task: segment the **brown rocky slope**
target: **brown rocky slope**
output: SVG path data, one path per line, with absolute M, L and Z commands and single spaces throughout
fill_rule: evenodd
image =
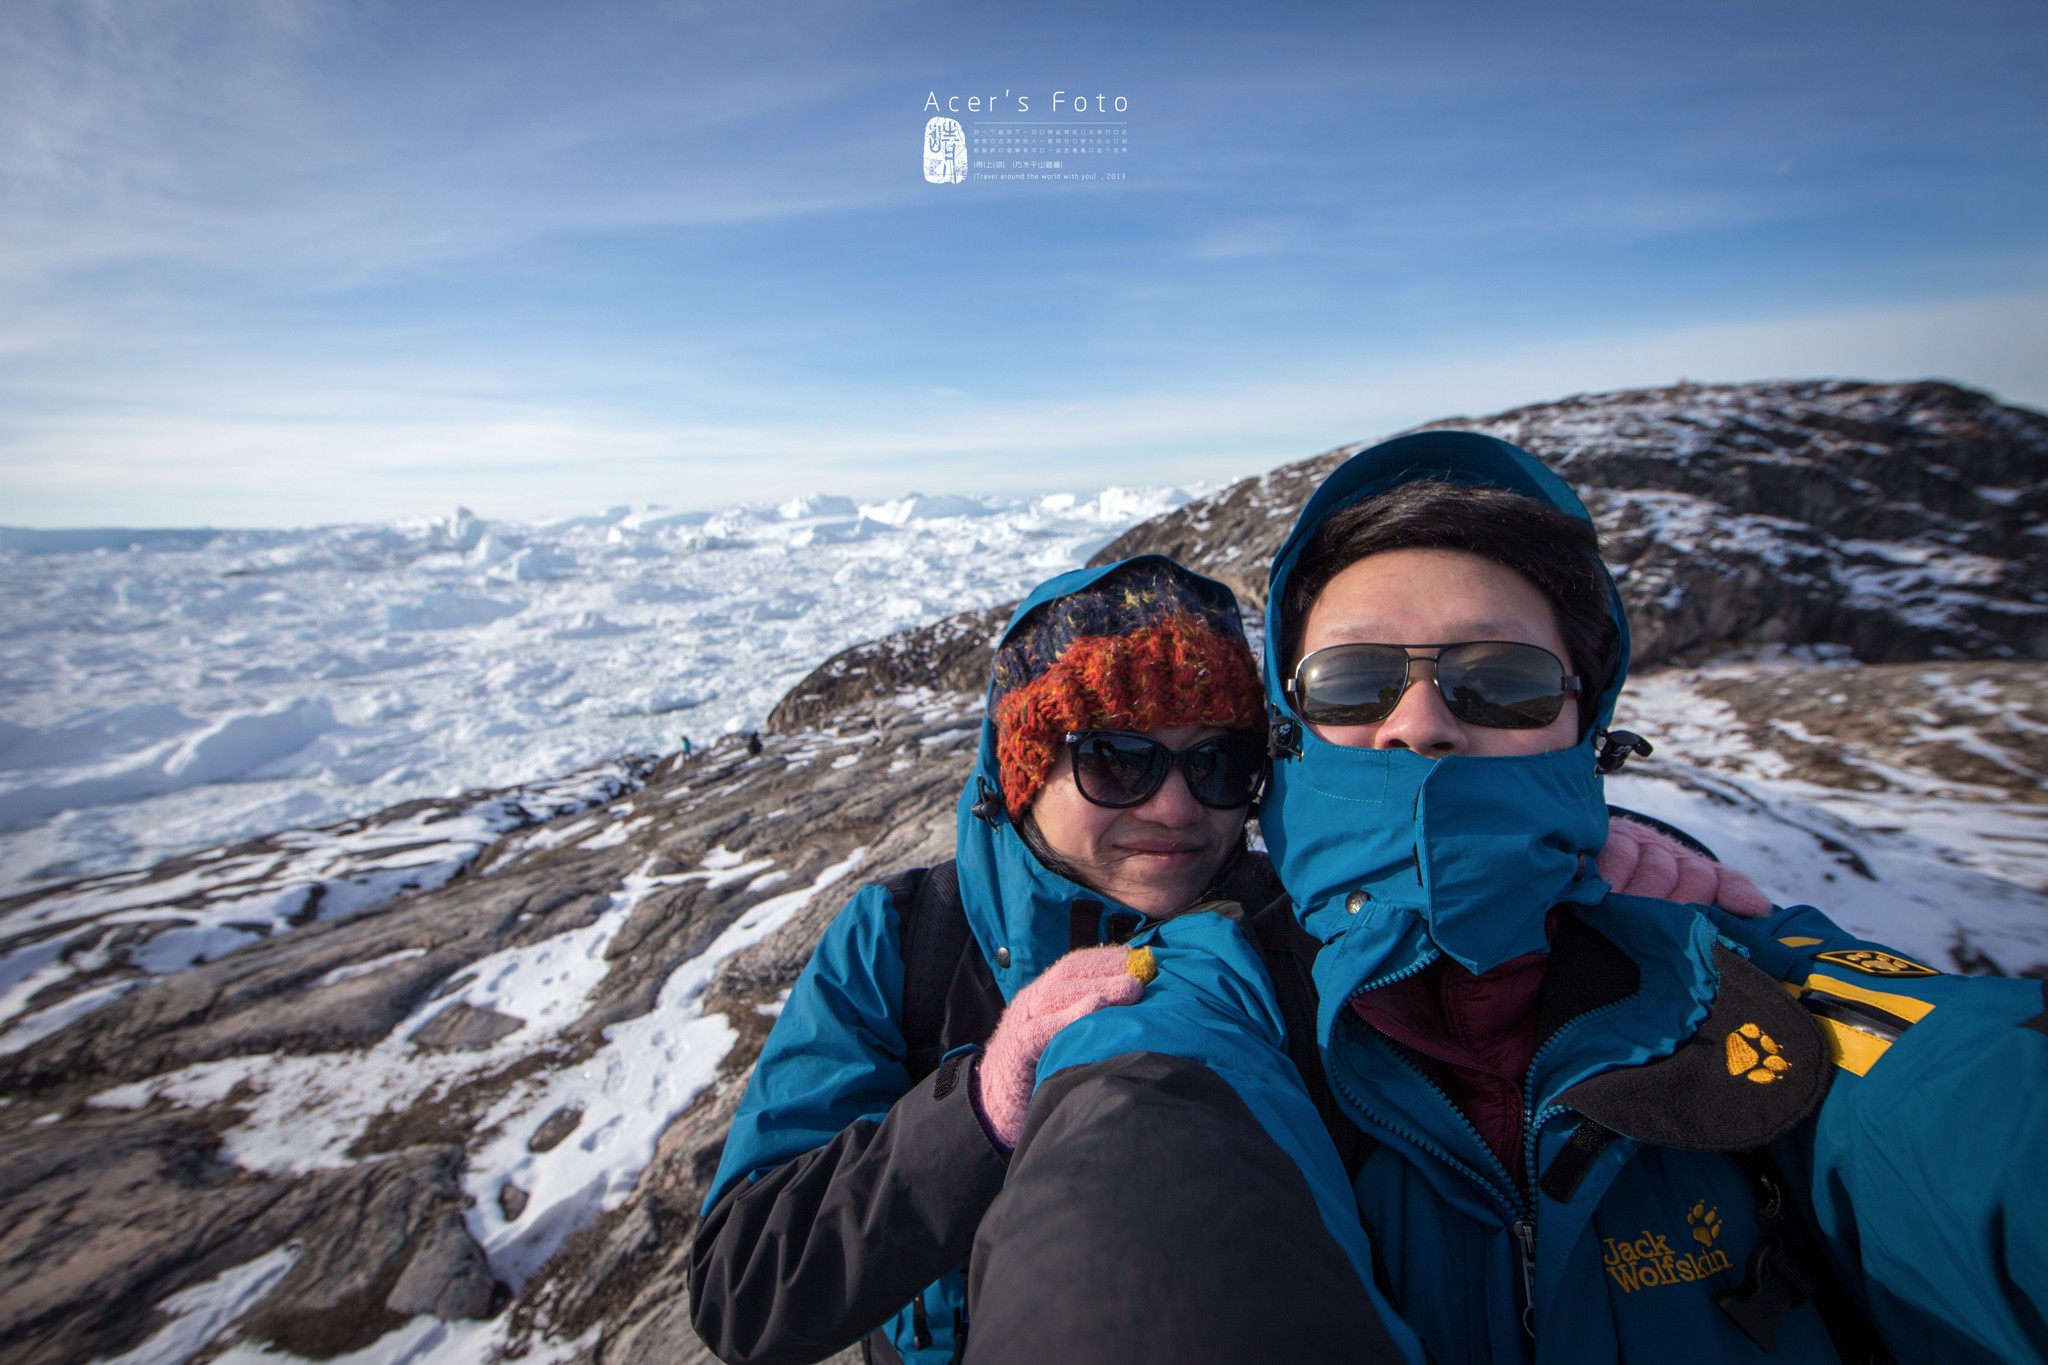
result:
M 0 1358 L 55 1364 L 114 1356 L 201 1318 L 184 1295 L 252 1266 L 274 1265 L 238 1312 L 191 1334 L 198 1358 L 240 1341 L 317 1359 L 401 1339 L 437 1359 L 421 1325 L 443 1322 L 453 1354 L 615 1362 L 701 1359 L 682 1290 L 688 1236 L 733 1107 L 775 1010 L 825 923 L 857 882 L 947 855 L 954 798 L 969 767 L 994 612 L 958 618 L 839 655 L 788 694 L 758 755 L 732 740 L 688 759 L 622 760 L 580 802 L 521 806 L 485 834 L 435 835 L 460 820 L 413 809 L 0 902 L 0 931 L 43 934 L 54 963 L 33 1030 L 0 1031 Z M 1795 781 L 1801 792 L 1945 802 L 1944 811 L 2045 815 L 2048 620 L 2048 420 L 1948 386 L 1817 383 L 1600 395 L 1462 423 L 1527 443 L 1587 489 L 1637 617 L 1638 665 L 1724 652 L 1645 690 L 1647 715 L 1686 741 L 1641 770 L 1730 799 Z M 1166 550 L 1259 598 L 1264 559 L 1339 451 L 1250 480 L 1137 529 L 1103 555 Z M 653 1019 L 668 1038 L 709 1038 L 708 1084 L 663 1091 L 648 1152 L 608 1168 L 617 1188 L 580 1201 L 549 1190 L 550 1172 L 616 1131 L 598 1107 L 631 1030 Z M 203 916 L 210 898 L 262 893 L 298 907 L 286 927 L 188 971 L 147 971 L 144 948 Z M 572 943 L 594 962 L 563 1018 L 526 1017 L 479 980 Z M 285 855 L 383 829 L 431 875 L 366 906 L 349 900 L 347 862 Z M 2023 859 L 2003 875 L 2026 897 L 2048 891 L 2043 858 Z M 2038 960 L 2003 948 L 2000 962 L 1957 951 L 1952 966 L 2020 971 Z M 378 1076 L 369 1094 L 321 1092 L 318 1073 Z M 561 1102 L 550 1085 L 594 1076 L 584 1100 Z M 1758 646 L 1838 646 L 1786 662 Z M 2021 823 L 2021 842 L 2048 845 L 2048 822 Z M 682 1072 L 688 1048 L 660 1054 Z

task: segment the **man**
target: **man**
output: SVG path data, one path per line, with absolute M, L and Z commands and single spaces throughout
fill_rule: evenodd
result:
M 1628 628 L 1583 506 L 1564 484 L 1515 446 L 1467 433 L 1431 432 L 1382 444 L 1342 466 L 1313 497 L 1271 571 L 1266 672 L 1276 758 L 1260 821 L 1294 918 L 1313 940 L 1320 1066 L 1300 1078 L 1349 1152 L 1345 1170 L 1305 1137 L 1304 1105 L 1271 1098 L 1281 1042 L 1274 984 L 1228 919 L 1186 916 L 1151 936 L 1160 975 L 1137 1005 L 1090 1014 L 1052 1040 L 1008 1182 L 977 1238 L 970 1306 L 985 1339 L 1086 1361 L 1117 1323 L 1022 1254 L 1056 1241 L 1074 1263 L 1154 1264 L 1236 1196 L 1212 1133 L 1231 1131 L 1241 1151 L 1288 1150 L 1319 1212 L 1300 1232 L 1337 1243 L 1435 1360 L 2040 1359 L 2048 1349 L 2047 1017 L 2040 983 L 1953 978 L 1854 938 L 1807 906 L 1755 918 L 1613 894 L 1594 866 L 1607 832 L 1600 773 L 1625 758 L 1631 740 L 1606 732 L 1626 670 Z M 1237 1273 L 1259 1294 L 1287 1293 L 1262 1278 L 1266 1251 L 1290 1238 L 1285 1226 L 1242 1235 Z M 1297 1296 L 1301 1331 L 1338 1341 L 1359 1306 Z M 1146 1283 L 1145 1305 L 1169 1316 L 1181 1309 L 1170 1274 Z M 1229 1307 L 1194 1304 L 1206 1340 L 1230 1339 Z M 1381 1317 L 1361 1324 L 1382 1360 L 1407 1346 Z M 1349 1198 L 1356 1230 L 1330 1214 L 1333 1183 Z M 1137 1338 L 1118 1341 L 1118 1357 L 1166 1359 Z M 1172 1358 L 1228 1359 L 1181 1344 Z M 969 1359 L 1024 1359 L 993 1346 Z

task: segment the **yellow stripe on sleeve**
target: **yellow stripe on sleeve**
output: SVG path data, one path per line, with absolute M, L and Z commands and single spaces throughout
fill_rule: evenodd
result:
M 1889 1042 L 1825 1016 L 1814 1016 L 1828 1042 L 1834 1064 L 1860 1077 L 1866 1075 L 1890 1047 Z
M 1912 997 L 1875 990 L 1833 977 L 1816 973 L 1808 976 L 1806 990 L 1874 1006 L 1910 1023 L 1917 1023 L 1935 1008 L 1932 1004 Z

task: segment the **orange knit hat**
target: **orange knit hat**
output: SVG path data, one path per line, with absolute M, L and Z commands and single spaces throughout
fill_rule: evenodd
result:
M 1264 725 L 1264 695 L 1258 672 L 1229 591 L 1159 556 L 1140 558 L 1079 591 L 1039 606 L 997 652 L 992 693 L 1000 777 L 1006 808 L 1014 820 L 1042 791 L 1067 732 L 1094 727 L 1137 731 L 1203 724 L 1254 730 Z

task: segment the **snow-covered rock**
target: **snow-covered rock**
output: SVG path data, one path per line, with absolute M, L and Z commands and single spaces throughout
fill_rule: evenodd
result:
M 815 939 L 857 881 L 946 856 L 993 636 L 1051 545 L 1067 568 L 1105 537 L 1104 512 L 1186 497 L 1105 491 L 971 517 L 733 515 L 726 547 L 709 552 L 693 524 L 626 526 L 627 512 L 517 533 L 592 570 L 534 584 L 526 609 L 388 640 L 391 608 L 427 615 L 477 571 L 433 536 L 360 528 L 93 554 L 0 554 L 0 656 L 36 688 L 0 691 L 0 793 L 100 780 L 120 805 L 58 815 L 11 838 L 63 836 L 113 862 L 120 851 L 86 841 L 126 812 L 186 811 L 187 850 L 150 868 L 31 883 L 0 901 L 0 1169 L 35 1173 L 0 1190 L 0 1225 L 46 1231 L 8 1254 L 0 1333 L 27 1361 L 328 1358 L 386 1361 L 704 1359 L 681 1307 L 691 1224 L 749 1066 Z M 1642 669 L 1620 717 L 1661 744 L 1611 784 L 1612 799 L 1691 829 L 1780 900 L 1813 900 L 1850 927 L 1957 971 L 2048 970 L 2048 667 L 2022 659 L 1856 664 L 1848 647 L 1746 641 L 1739 652 L 1690 668 Z M 1753 546 L 1816 545 L 1844 602 L 1921 592 L 1991 603 L 2035 561 L 2009 537 L 1928 533 L 1925 500 L 1897 527 L 1787 532 L 1782 509 L 1711 499 L 1741 527 L 1703 511 L 1697 490 L 1588 482 L 1620 535 L 1641 535 L 1631 574 L 1677 546 L 1735 563 L 1715 535 Z M 1143 530 L 1141 546 L 1186 541 L 1209 563 L 1249 577 L 1257 539 L 1231 530 L 1284 522 L 1318 476 L 1312 461 L 1182 507 Z M 692 758 L 613 760 L 558 781 L 404 800 L 497 746 L 544 772 L 575 768 L 565 729 L 603 745 L 646 734 L 672 749 L 685 725 L 700 735 Z M 2014 461 L 1977 499 L 1988 518 L 2038 516 L 2039 477 Z M 399 804 L 337 821 L 319 793 L 337 784 Z M 1682 455 L 1706 464 L 1753 439 L 1731 418 Z M 190 830 L 267 819 L 264 837 L 191 848 Z M 795 545 L 789 532 L 863 521 L 889 534 Z M 198 785 L 134 801 L 140 773 Z M 1642 403 L 1584 399 L 1626 430 Z M 1872 397 L 1821 386 L 1845 423 Z M 1968 407 L 1947 390 L 1919 395 L 1920 411 Z M 262 795 L 237 814 L 207 804 L 239 790 Z M 624 529 L 636 553 L 604 558 L 605 538 Z M 780 694 L 758 754 L 745 741 Z
M 784 502 L 777 507 L 777 515 L 784 520 L 845 519 L 859 517 L 859 509 L 854 500 L 843 496 L 823 494 L 808 494 Z
M 180 1351 L 239 1336 L 238 1353 L 363 1351 L 362 1361 L 470 1362 L 509 1353 L 704 1360 L 679 1307 L 694 1213 L 752 1059 L 815 939 L 856 882 L 945 856 L 979 721 L 974 693 L 889 690 L 768 736 L 759 757 L 736 735 L 655 767 L 588 774 L 556 791 L 487 794 L 189 856 L 147 874 L 117 874 L 0 903 L 0 960 L 15 970 L 0 1028 L 0 1163 L 52 1173 L 0 1199 L 0 1219 L 18 1222 L 28 1200 L 61 1203 L 66 1256 L 16 1258 L 0 1331 L 17 1303 L 39 1304 L 36 1360 L 121 1355 L 184 1323 Z M 2040 793 L 2048 693 L 2036 664 L 1868 665 L 1786 658 L 1649 676 L 1626 719 L 1667 742 L 1613 783 L 1613 800 L 1688 828 L 1779 898 L 1815 900 L 1848 925 L 1925 959 L 1966 971 L 2048 966 L 2048 801 Z M 113 1311 L 110 1285 L 138 1284 L 164 1316 Z M 492 1280 L 514 1293 L 511 1309 L 485 1321 Z M 316 1258 L 323 1276 L 278 1273 L 290 1255 Z M 186 1254 L 195 1235 L 222 1248 L 206 1261 Z M 393 1313 L 354 1312 L 333 1286 Z M 234 931 L 236 951 L 187 953 Z M 244 1199 L 289 1212 L 251 1220 Z
M 2048 658 L 2048 541 L 2035 534 L 2048 518 L 2048 418 L 1946 383 L 1872 384 L 1812 381 L 1662 389 L 1581 396 L 1488 417 L 1429 424 L 1493 434 L 1526 447 L 1574 483 L 1595 515 L 1629 610 L 1638 664 L 1737 645 L 1839 643 L 1869 661 L 1988 656 Z M 1234 485 L 1115 539 L 1097 557 L 1098 562 L 1148 550 L 1167 553 L 1230 584 L 1247 603 L 1263 604 L 1266 566 L 1310 490 L 1363 441 Z
M 391 631 L 438 631 L 483 625 L 517 613 L 521 609 L 518 605 L 483 596 L 443 591 L 429 591 L 408 602 L 393 603 L 383 609 L 384 626 Z

